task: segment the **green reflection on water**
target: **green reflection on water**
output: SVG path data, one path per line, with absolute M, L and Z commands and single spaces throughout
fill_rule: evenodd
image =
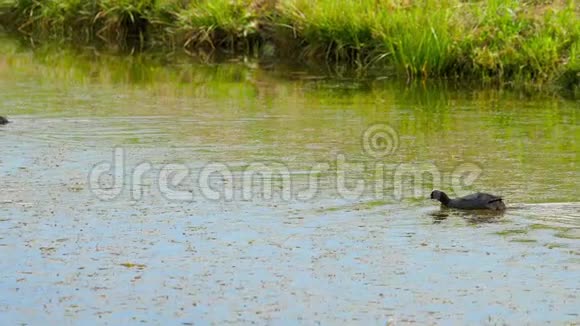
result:
M 580 132 L 578 125 L 578 103 L 550 97 L 530 96 L 504 91 L 463 88 L 445 83 L 409 86 L 377 77 L 361 79 L 345 73 L 341 75 L 330 75 L 321 67 L 292 67 L 280 64 L 262 64 L 241 59 L 217 63 L 198 63 L 188 58 L 164 55 L 143 55 L 117 56 L 101 53 L 94 49 L 65 49 L 46 47 L 31 51 L 7 39 L 0 39 L 0 103 L 2 111 L 18 123 L 49 123 L 66 135 L 67 131 L 58 119 L 90 119 L 95 128 L 86 133 L 109 135 L 101 140 L 101 146 L 127 145 L 131 146 L 190 147 L 193 152 L 205 154 L 204 159 L 236 163 L 257 160 L 295 164 L 294 168 L 307 168 L 312 162 L 323 161 L 334 163 L 337 154 L 344 154 L 348 160 L 366 163 L 367 170 L 362 172 L 367 181 L 375 182 L 378 177 L 372 169 L 376 161 L 361 150 L 361 135 L 368 126 L 378 122 L 386 123 L 396 130 L 400 140 L 397 151 L 379 161 L 385 164 L 433 164 L 446 175 L 462 163 L 474 163 L 482 169 L 482 176 L 469 189 L 499 193 L 513 202 L 576 202 L 579 179 L 578 159 Z M 86 141 L 87 135 L 77 133 L 64 140 Z M 451 181 L 447 176 L 439 187 L 449 190 Z M 427 182 L 424 187 L 427 192 L 434 184 Z M 43 137 L 42 129 L 37 132 L 37 137 Z M 386 171 L 387 179 L 393 172 Z

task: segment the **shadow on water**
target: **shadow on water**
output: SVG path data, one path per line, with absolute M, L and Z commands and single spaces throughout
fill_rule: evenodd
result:
M 502 223 L 506 221 L 502 220 L 506 212 L 502 211 L 478 210 L 463 211 L 445 208 L 441 208 L 440 210 L 427 213 L 433 219 L 433 223 L 436 224 L 440 223 L 450 218 L 461 218 L 472 224 L 497 223 Z
M 580 203 L 571 202 L 567 203 L 557 203 L 515 204 L 509 205 L 505 211 L 477 210 L 459 210 L 442 207 L 438 210 L 429 212 L 426 214 L 431 217 L 435 223 L 439 223 L 449 218 L 461 218 L 472 223 L 501 223 L 513 216 L 522 217 L 528 219 L 532 223 L 545 223 L 547 228 L 549 225 L 558 226 L 564 226 L 572 228 L 580 228 Z

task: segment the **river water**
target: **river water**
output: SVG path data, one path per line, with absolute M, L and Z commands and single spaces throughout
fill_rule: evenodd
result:
M 439 83 L 406 85 L 376 73 L 363 77 L 337 69 L 265 63 L 241 59 L 208 64 L 166 55 L 113 56 L 90 50 L 42 48 L 33 51 L 5 38 L 0 39 L 0 112 L 13 122 L 0 128 L 0 321 L 4 324 L 72 324 L 97 322 L 111 324 L 213 324 L 236 323 L 279 324 L 513 324 L 574 323 L 580 321 L 580 230 L 579 103 L 550 95 L 530 94 Z M 503 214 L 442 210 L 428 195 L 435 187 L 455 196 L 481 190 L 503 196 L 509 209 Z

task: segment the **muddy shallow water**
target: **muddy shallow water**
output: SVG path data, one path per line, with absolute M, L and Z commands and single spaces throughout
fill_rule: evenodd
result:
M 257 323 L 352 324 L 468 323 L 472 324 L 573 323 L 580 321 L 580 203 L 577 196 L 580 188 L 578 103 L 551 97 L 529 97 L 509 92 L 462 90 L 445 85 L 405 86 L 376 77 L 361 79 L 314 69 L 267 66 L 240 61 L 206 65 L 144 57 L 117 57 L 51 49 L 32 52 L 4 39 L 0 52 L 0 112 L 14 122 L 0 128 L 0 319 L 3 324 L 74 324 L 92 321 L 111 324 L 153 323 L 188 324 Z M 427 198 L 434 186 L 458 194 L 479 190 L 503 195 L 510 208 L 503 214 L 467 213 L 443 210 Z M 376 126 L 380 137 L 369 135 Z

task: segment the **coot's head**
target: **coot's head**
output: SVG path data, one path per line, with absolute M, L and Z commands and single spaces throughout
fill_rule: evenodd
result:
M 443 192 L 438 190 L 433 190 L 429 198 L 437 200 L 444 204 L 447 204 L 449 201 L 450 200 L 448 196 Z
M 1 116 L 0 117 L 0 125 L 6 124 L 9 123 L 9 119 L 8 121 L 5 117 Z

